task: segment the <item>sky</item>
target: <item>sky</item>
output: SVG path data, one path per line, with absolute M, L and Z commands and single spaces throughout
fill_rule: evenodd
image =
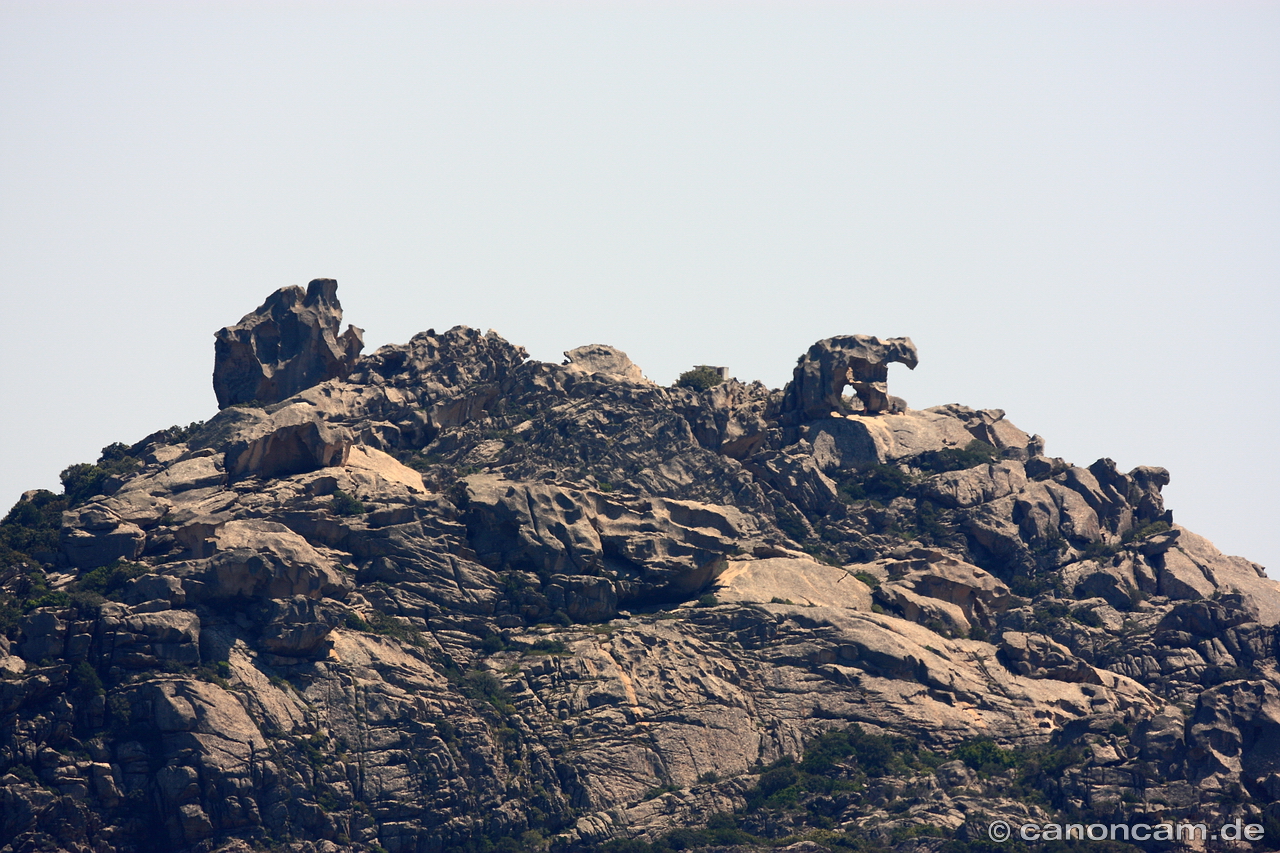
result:
M 664 385 L 694 364 L 726 365 L 736 377 L 781 387 L 810 343 L 836 334 L 910 335 L 921 353 L 918 369 L 891 368 L 889 388 L 916 409 L 950 402 L 1004 410 L 1015 425 L 1046 438 L 1048 453 L 1086 466 L 1099 457 L 1171 470 L 1165 499 L 1178 522 L 1280 574 L 1277 510 L 1280 335 L 1280 2 L 868 2 L 80 3 L 0 1 L 0 279 L 7 315 L 0 338 L 0 505 L 35 487 L 59 490 L 58 472 L 111 444 L 212 416 L 213 333 L 253 310 L 276 288 L 335 277 L 348 321 L 366 329 L 367 350 L 459 324 L 495 330 L 546 362 L 587 342 L 615 345 Z

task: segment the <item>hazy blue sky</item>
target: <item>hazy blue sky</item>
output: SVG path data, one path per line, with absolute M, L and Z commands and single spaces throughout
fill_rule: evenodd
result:
M 1167 499 L 1177 518 L 1230 552 L 1280 567 L 1276 536 L 1280 265 L 1280 3 L 614 3 L 350 4 L 296 3 L 30 4 L 0 0 L 0 259 L 7 317 L 0 340 L 3 435 L 0 500 L 7 508 L 28 487 L 58 488 L 57 472 L 112 442 L 213 415 L 212 336 L 282 286 L 333 276 L 349 320 L 366 329 L 369 348 L 460 323 L 497 330 L 544 361 L 585 342 L 618 345 L 660 383 L 696 363 L 726 364 L 736 376 L 780 387 L 809 343 L 834 334 L 911 335 L 921 352 L 918 370 L 893 369 L 890 388 L 918 408 L 949 402 L 1005 409 L 1013 423 L 1046 437 L 1048 452 L 1086 465 L 1101 456 L 1171 469 Z

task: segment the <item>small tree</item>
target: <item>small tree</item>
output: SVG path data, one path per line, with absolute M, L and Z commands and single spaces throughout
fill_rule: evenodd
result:
M 705 391 L 722 383 L 723 379 L 718 371 L 708 366 L 699 366 L 681 374 L 675 383 L 677 387 L 686 387 L 699 392 Z

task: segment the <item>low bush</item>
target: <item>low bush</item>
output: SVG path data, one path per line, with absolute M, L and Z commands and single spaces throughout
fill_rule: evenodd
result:
M 60 473 L 60 479 L 63 485 L 64 493 L 71 506 L 77 506 L 104 492 L 111 478 L 128 474 L 140 467 L 140 461 L 129 454 L 131 448 L 118 442 L 104 447 L 96 464 L 80 463 L 69 466 Z
M 675 383 L 676 387 L 685 387 L 700 392 L 705 391 L 722 383 L 723 379 L 718 371 L 706 366 L 699 366 L 681 374 Z
M 837 473 L 836 478 L 839 491 L 844 500 L 850 502 L 864 500 L 890 501 L 895 498 L 907 495 L 916 482 L 910 474 L 893 465 L 875 465 L 858 471 Z
M 331 509 L 335 515 L 349 517 L 364 514 L 366 509 L 363 503 L 341 489 L 335 491 L 332 497 Z
M 75 583 L 76 588 L 110 598 L 121 591 L 128 581 L 151 572 L 152 568 L 146 565 L 128 562 L 122 559 L 118 559 L 109 564 L 92 570 L 82 575 Z
M 929 473 L 941 473 L 966 469 L 998 461 L 1000 457 L 999 450 L 980 440 L 974 439 L 963 448 L 951 448 L 938 451 L 926 451 L 908 461 L 913 467 Z
M 1123 538 L 1125 543 L 1142 540 L 1168 531 L 1170 527 L 1169 523 L 1163 520 L 1159 520 L 1129 532 Z

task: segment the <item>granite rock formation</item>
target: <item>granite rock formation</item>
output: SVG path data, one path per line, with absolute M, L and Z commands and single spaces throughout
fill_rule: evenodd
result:
M 848 335 L 825 339 L 814 344 L 799 360 L 783 400 L 781 416 L 784 421 L 799 422 L 823 418 L 850 409 L 872 414 L 905 408 L 905 404 L 892 402 L 887 390 L 888 365 L 901 362 L 913 370 L 919 362 L 916 348 L 909 338 L 893 338 L 885 340 L 865 335 Z M 856 407 L 842 397 L 846 386 L 854 391 Z
M 345 377 L 363 347 L 362 330 L 351 326 L 339 336 L 342 312 L 336 293 L 337 282 L 330 279 L 317 279 L 310 282 L 305 292 L 299 287 L 282 288 L 274 293 L 254 312 L 246 316 L 236 325 L 223 328 L 216 334 L 213 382 L 219 408 L 248 403 L 270 404 L 283 400 L 302 390 L 330 379 Z
M 1149 466 L 1123 473 L 1107 458 L 1083 468 L 1044 454 L 1045 441 L 1014 427 L 1000 410 L 889 405 L 884 366 L 918 361 L 910 340 L 848 336 L 815 343 L 784 391 L 730 379 L 705 391 L 657 386 L 611 346 L 578 347 L 560 364 L 538 362 L 496 334 L 459 327 L 358 357 L 358 332 L 339 337 L 332 282 L 314 282 L 309 295 L 287 288 L 218 338 L 219 412 L 206 423 L 160 431 L 131 446 L 112 445 L 95 466 L 73 466 L 65 496 L 30 491 L 0 523 L 0 850 L 148 851 L 582 851 L 659 841 L 680 830 L 682 849 L 761 850 L 780 840 L 811 853 L 863 844 L 922 853 L 982 839 L 987 818 L 1245 822 L 1280 830 L 1279 586 L 1259 568 L 1175 524 L 1160 495 L 1169 473 Z

